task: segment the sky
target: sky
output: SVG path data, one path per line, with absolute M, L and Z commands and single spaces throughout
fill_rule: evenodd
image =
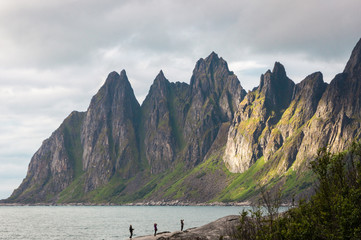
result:
M 92 96 L 96 94 L 110 72 L 125 69 L 139 103 L 143 101 L 156 75 L 162 70 L 169 81 L 189 83 L 196 60 L 205 58 L 213 51 L 228 62 L 229 70 L 234 71 L 246 91 L 259 85 L 260 75 L 273 68 L 275 60 L 281 62 L 285 67 L 288 77 L 297 83 L 315 71 L 322 71 L 325 82 L 330 82 L 336 74 L 342 72 L 353 48 L 361 37 L 361 0 L 305 0 L 301 1 L 277 0 L 206 0 L 200 1 L 184 0 L 50 0 L 0 0 L 0 199 L 7 198 L 26 176 L 27 168 L 32 156 L 41 145 L 73 110 L 86 111 Z

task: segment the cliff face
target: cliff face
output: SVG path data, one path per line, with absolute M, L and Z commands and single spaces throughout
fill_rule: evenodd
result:
M 360 103 L 360 78 L 361 74 L 360 62 L 361 42 L 359 42 L 353 51 L 343 73 L 337 75 L 329 85 L 323 82 L 322 74 L 318 72 L 310 75 L 300 83 L 294 86 L 290 80 L 286 81 L 283 67 L 276 63 L 273 71 L 262 75 L 259 88 L 249 93 L 241 104 L 230 127 L 224 158 L 225 162 L 232 172 L 243 172 L 250 168 L 261 156 L 265 162 L 271 161 L 269 167 L 275 170 L 278 175 L 283 175 L 291 166 L 295 171 L 304 163 L 314 158 L 320 147 L 329 146 L 332 151 L 342 151 L 352 140 L 359 139 L 360 135 L 359 127 Z M 284 79 L 280 81 L 271 80 Z M 271 89 L 279 89 L 277 91 Z
M 302 162 L 304 158 L 310 159 L 310 152 L 315 152 L 320 147 L 328 146 L 332 152 L 342 151 L 351 141 L 360 139 L 360 123 L 361 105 L 360 106 L 361 97 L 361 39 L 352 52 L 351 56 L 343 72 L 335 76 L 327 88 L 320 101 L 313 117 L 309 122 L 304 131 L 305 137 L 300 147 L 302 151 L 297 156 L 297 162 Z
M 256 185 L 284 186 L 287 194 L 306 192 L 312 184 L 312 179 L 307 172 L 306 163 L 314 158 L 319 148 L 327 146 L 333 151 L 341 151 L 353 140 L 359 140 L 361 131 L 361 39 L 353 51 L 344 71 L 336 76 L 329 84 L 325 83 L 320 72 L 313 73 L 297 84 L 288 78 L 283 64 L 276 62 L 272 71 L 268 70 L 261 78 L 259 86 L 246 94 L 234 73 L 229 70 L 226 62 L 213 52 L 208 57 L 197 62 L 189 84 L 169 82 L 162 71 L 156 77 L 142 105 L 137 102 L 124 70 L 119 74 L 115 72 L 110 73 L 103 86 L 92 99 L 88 109 L 85 113 L 73 112 L 49 138 L 32 157 L 26 178 L 6 202 L 111 202 L 118 203 L 140 201 L 170 201 L 175 200 L 201 202 L 214 201 L 245 201 L 257 195 Z
M 146 158 L 151 168 L 151 173 L 158 173 L 163 172 L 173 166 L 173 162 L 177 159 L 185 163 L 189 169 L 200 163 L 209 150 L 217 135 L 222 123 L 230 121 L 233 117 L 234 111 L 245 94 L 236 76 L 229 70 L 226 62 L 216 54 L 212 53 L 209 57 L 198 61 L 193 72 L 190 85 L 182 83 L 170 83 L 165 77 L 162 71 L 157 76 L 142 106 L 142 128 L 143 150 Z
M 184 116 L 184 104 L 189 96 L 188 85 L 179 86 L 179 92 L 176 85 L 170 83 L 165 77 L 162 71 L 161 71 L 154 81 L 147 96 L 142 105 L 142 134 L 141 139 L 144 139 L 142 143 L 142 148 L 145 155 L 145 158 L 150 166 L 150 170 L 152 174 L 159 173 L 164 171 L 170 168 L 175 160 L 179 147 L 182 143 L 181 136 L 180 137 L 178 126 L 182 124 Z
M 64 121 L 56 131 L 52 133 L 51 137 L 45 140 L 39 150 L 35 153 L 30 162 L 26 178 L 23 181 L 19 188 L 15 190 L 9 199 L 11 201 L 26 203 L 31 202 L 53 201 L 57 194 L 67 187 L 76 177 L 82 173 L 82 168 L 80 158 L 82 154 L 80 139 L 80 133 L 79 128 L 86 114 L 77 112 L 72 112 Z
M 85 190 L 87 192 L 96 188 L 108 182 L 111 177 L 117 172 L 124 178 L 128 178 L 133 175 L 138 168 L 139 162 L 137 138 L 136 139 L 140 108 L 126 75 L 124 69 L 120 75 L 115 72 L 110 73 L 105 83 L 93 98 L 88 109 L 82 126 L 81 137 L 81 141 L 83 148 L 82 163 L 83 161 L 83 169 L 86 173 Z
M 283 139 L 275 132 L 272 133 L 274 127 L 280 119 L 282 114 L 289 105 L 292 99 L 292 95 L 295 85 L 286 75 L 285 69 L 280 63 L 276 62 L 273 71 L 267 71 L 261 78 L 259 87 L 252 92 L 248 93 L 240 105 L 237 111 L 230 127 L 224 158 L 225 163 L 231 172 L 243 172 L 246 170 L 261 157 L 269 152 L 271 148 L 277 148 L 282 145 Z M 269 146 L 270 142 L 274 146 Z
M 229 71 L 227 64 L 223 59 L 213 52 L 210 56 L 205 59 L 200 59 L 197 63 L 192 76 L 190 85 L 192 97 L 184 126 L 184 137 L 187 143 L 185 159 L 188 159 L 190 164 L 194 166 L 202 160 L 211 146 L 212 143 L 216 137 L 222 123 L 229 121 L 233 118 L 234 111 L 239 103 L 246 94 L 234 73 Z
M 303 130 L 309 120 L 313 117 L 320 99 L 326 88 L 327 84 L 323 80 L 323 76 L 319 71 L 306 77 L 305 79 L 295 86 L 291 103 L 288 108 L 284 111 L 280 120 L 275 126 L 271 136 L 270 141 L 264 155 L 266 160 L 272 159 L 277 161 L 278 167 L 278 172 L 284 173 L 289 167 L 291 167 L 296 158 L 296 156 L 300 151 L 300 146 L 303 140 L 304 134 Z M 313 157 L 317 152 L 314 152 L 309 155 Z M 279 137 L 279 141 L 275 140 Z

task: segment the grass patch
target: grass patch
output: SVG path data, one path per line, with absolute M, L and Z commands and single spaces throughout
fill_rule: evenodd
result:
M 301 175 L 299 174 L 295 171 L 290 168 L 286 174 L 285 175 L 286 180 L 282 188 L 282 196 L 288 198 L 297 195 L 301 193 L 305 190 L 313 185 L 316 179 L 316 177 L 314 173 L 313 173 L 311 169 L 303 172 L 302 173 Z
M 74 180 L 72 183 L 59 194 L 59 198 L 57 202 L 58 203 L 66 203 L 77 202 L 81 202 L 86 199 L 84 199 L 84 175 L 82 175 Z
M 255 193 L 254 189 L 255 190 L 259 182 L 256 180 L 260 177 L 257 174 L 265 164 L 263 156 L 256 161 L 256 163 L 251 166 L 248 170 L 243 173 L 239 174 L 236 173 L 232 174 L 233 179 L 231 183 L 223 191 L 217 199 L 213 199 L 216 201 L 228 202 L 231 201 L 240 201 L 244 200 L 251 195 Z

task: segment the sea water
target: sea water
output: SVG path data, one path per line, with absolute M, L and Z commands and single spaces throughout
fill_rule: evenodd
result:
M 180 230 L 180 220 L 184 218 L 184 229 L 198 227 L 228 215 L 239 215 L 243 208 L 250 209 L 250 207 L 232 206 L 0 206 L 0 239 L 60 239 L 125 239 L 129 238 L 129 226 L 131 223 L 134 229 L 134 236 L 141 236 L 153 234 L 153 226 L 156 222 L 158 226 L 158 232 L 169 231 L 171 232 Z

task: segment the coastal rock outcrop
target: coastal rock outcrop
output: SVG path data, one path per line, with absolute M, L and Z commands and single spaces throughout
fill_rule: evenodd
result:
M 179 231 L 171 233 L 169 232 L 161 233 L 156 236 L 147 236 L 133 238 L 139 240 L 149 240 L 153 239 L 162 240 L 195 240 L 193 239 L 205 240 L 234 239 L 234 235 L 240 223 L 240 216 L 236 215 L 231 215 L 219 219 L 215 221 L 200 227 L 188 229 L 184 231 Z

